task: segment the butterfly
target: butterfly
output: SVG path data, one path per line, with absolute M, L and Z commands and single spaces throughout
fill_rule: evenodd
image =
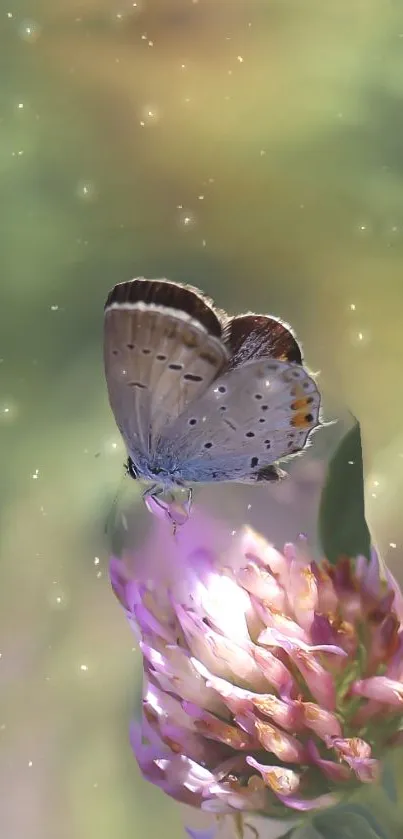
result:
M 105 372 L 110 404 L 128 453 L 127 470 L 133 478 L 151 482 L 143 496 L 150 510 L 167 509 L 162 500 L 165 493 L 185 488 L 187 495 L 186 516 L 190 510 L 193 484 L 228 481 L 255 483 L 279 480 L 284 475 L 276 463 L 303 450 L 311 433 L 320 423 L 320 393 L 314 380 L 304 367 L 301 348 L 290 327 L 278 319 L 265 315 L 246 314 L 232 317 L 214 307 L 212 301 L 195 288 L 166 280 L 136 279 L 115 285 L 105 303 L 104 342 Z

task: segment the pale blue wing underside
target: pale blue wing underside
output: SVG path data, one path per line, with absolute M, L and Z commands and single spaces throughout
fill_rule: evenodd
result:
M 162 455 L 166 454 L 171 464 L 175 462 L 184 482 L 237 481 L 256 480 L 260 470 L 302 449 L 314 428 L 319 425 L 320 395 L 314 380 L 302 366 L 293 363 L 264 359 L 250 362 L 217 378 L 197 399 L 192 401 L 160 437 L 158 447 Z
M 140 302 L 133 304 L 108 308 L 105 314 L 104 353 L 106 377 L 110 402 L 117 424 L 132 458 L 147 477 L 147 465 L 166 427 L 173 424 L 180 414 L 199 397 L 224 367 L 228 358 L 228 352 L 220 340 L 212 335 L 199 322 L 184 313 Z

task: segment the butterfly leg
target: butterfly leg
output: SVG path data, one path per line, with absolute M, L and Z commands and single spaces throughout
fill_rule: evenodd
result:
M 173 527 L 173 533 L 175 536 L 178 526 L 183 524 L 188 520 L 190 513 L 192 501 L 192 488 L 187 488 L 187 497 L 185 503 L 181 504 L 176 502 L 173 493 L 171 501 L 165 500 L 161 497 L 165 492 L 164 488 L 155 484 L 145 490 L 142 497 L 147 509 L 159 518 L 169 520 Z
M 164 495 L 164 488 L 154 484 L 143 492 L 142 498 L 148 510 L 160 519 L 169 520 L 173 528 L 173 534 L 175 537 L 178 524 L 178 522 L 172 514 L 170 504 L 158 496 Z

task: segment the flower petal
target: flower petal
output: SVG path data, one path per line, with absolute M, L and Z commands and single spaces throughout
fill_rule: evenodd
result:
M 304 714 L 301 702 L 290 699 L 280 699 L 273 694 L 254 694 L 251 701 L 253 706 L 263 715 L 270 718 L 275 723 L 285 730 L 294 732 L 302 730 L 304 725 Z
M 185 828 L 187 835 L 192 839 L 214 839 L 216 832 L 216 828 L 207 829 L 201 830 L 194 830 L 190 828 Z
M 177 604 L 176 611 L 181 626 L 193 655 L 209 668 L 222 677 L 229 677 L 240 686 L 252 686 L 256 689 L 262 689 L 265 684 L 264 678 L 251 653 L 252 643 L 248 644 L 246 648 L 219 634 L 206 625 L 201 618 L 189 610 Z
M 246 761 L 250 766 L 258 771 L 261 775 L 266 785 L 278 796 L 284 798 L 294 793 L 299 789 L 300 783 L 300 777 L 296 771 L 287 768 L 275 765 L 268 765 L 260 763 L 254 758 L 249 756 Z
M 274 754 L 282 761 L 289 763 L 304 763 L 306 760 L 306 750 L 296 738 L 282 731 L 275 726 L 257 719 L 255 719 L 254 729 L 257 736 L 264 749 Z
M 307 728 L 313 731 L 321 740 L 325 741 L 329 736 L 334 737 L 340 737 L 342 733 L 341 725 L 336 715 L 331 713 L 313 702 L 302 702 L 302 710 L 304 722 Z
M 337 794 L 326 794 L 310 799 L 304 799 L 294 796 L 289 796 L 285 798 L 279 797 L 287 807 L 298 811 L 305 812 L 330 808 L 336 805 L 339 799 Z
M 403 683 L 399 681 L 393 680 L 385 676 L 376 676 L 366 679 L 355 681 L 349 691 L 354 695 L 366 697 L 384 703 L 400 707 L 403 703 Z
M 271 607 L 279 611 L 285 610 L 287 600 L 285 591 L 279 584 L 273 575 L 264 567 L 253 561 L 249 561 L 246 567 L 239 569 L 236 575 L 236 579 L 239 585 L 243 587 L 246 591 L 255 596 L 258 601 L 263 601 L 270 603 Z
M 296 682 L 285 664 L 272 652 L 255 644 L 252 649 L 252 653 L 255 661 L 263 674 L 267 683 L 278 691 L 281 695 L 288 692 L 290 695 L 296 691 Z
M 225 722 L 221 720 L 216 716 L 205 711 L 193 703 L 185 702 L 181 704 L 187 715 L 191 718 L 197 731 L 204 736 L 212 739 L 231 747 L 233 750 L 241 751 L 253 749 L 258 746 L 258 741 L 243 730 L 238 727 Z
M 262 537 L 249 527 L 245 527 L 242 532 L 241 539 L 241 553 L 248 560 L 256 561 L 264 567 L 282 583 L 284 579 L 287 582 L 288 572 L 288 564 L 286 558 L 280 553 Z
M 378 779 L 380 775 L 380 766 L 379 762 L 371 757 L 371 748 L 369 744 L 360 738 L 329 738 L 329 743 L 345 761 L 355 773 L 360 781 L 364 783 L 372 783 Z
M 309 632 L 318 602 L 318 594 L 316 578 L 312 570 L 310 561 L 309 563 L 296 558 L 292 560 L 289 573 L 289 587 L 287 590 L 287 595 L 295 617 L 299 625 Z
M 348 781 L 351 777 L 351 771 L 348 766 L 334 761 L 321 758 L 319 751 L 313 741 L 309 741 L 307 745 L 307 750 L 310 757 L 314 764 L 319 767 L 326 777 L 330 780 L 337 783 Z
M 195 665 L 197 661 L 191 657 L 189 653 L 176 645 L 161 645 L 157 650 L 158 640 L 156 638 L 152 647 L 150 643 L 141 642 L 140 647 L 145 658 L 152 667 L 154 678 L 159 684 L 162 689 L 168 692 L 179 694 L 183 699 L 201 704 L 205 708 L 224 717 L 227 712 L 225 703 L 218 697 L 216 692 L 206 684 L 206 680 L 200 673 Z

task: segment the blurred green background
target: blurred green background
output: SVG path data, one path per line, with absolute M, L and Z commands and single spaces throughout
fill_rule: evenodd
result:
M 108 586 L 105 522 L 122 475 L 123 450 L 107 402 L 102 369 L 102 308 L 110 286 L 136 275 L 162 276 L 199 285 L 229 311 L 263 310 L 291 321 L 303 342 L 308 363 L 361 421 L 365 448 L 368 513 L 377 540 L 398 575 L 403 537 L 402 497 L 403 483 L 402 367 L 403 280 L 403 5 L 395 0 L 110 0 L 4 0 L 0 13 L 0 170 L 1 174 L 0 293 L 1 586 L 0 601 L 0 835 L 6 839 L 126 839 L 141 836 L 180 837 L 179 813 L 163 795 L 140 781 L 128 744 L 128 723 L 139 694 L 139 655 Z

